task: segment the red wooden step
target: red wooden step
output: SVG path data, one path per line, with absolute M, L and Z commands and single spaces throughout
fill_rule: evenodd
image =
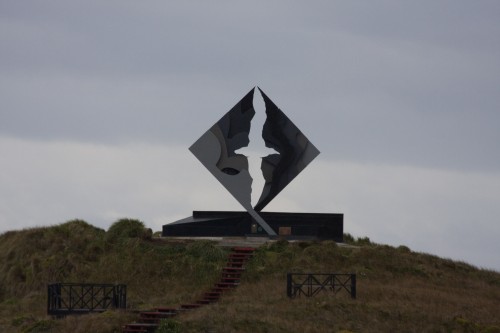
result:
M 227 263 L 226 266 L 226 267 L 235 268 L 244 268 L 243 264 L 233 265 L 231 263 Z
M 214 297 L 215 296 L 219 297 L 221 296 L 221 292 L 213 291 L 209 291 L 211 292 L 207 292 L 206 291 L 205 296 L 210 296 Z
M 221 278 L 220 282 L 232 282 L 241 280 L 241 278 L 234 276 L 226 276 Z
M 177 309 L 175 308 L 159 307 L 154 309 L 158 312 L 174 313 L 177 313 Z
M 141 312 L 140 315 L 141 320 L 146 319 L 158 319 L 169 318 L 177 315 L 177 313 L 169 312 Z
M 232 276 L 234 275 L 230 273 L 228 274 L 226 273 L 225 275 L 224 273 L 221 275 L 220 282 L 229 282 L 224 280 L 240 280 L 240 276 Z
M 226 273 L 227 274 L 228 272 L 233 273 L 237 273 L 241 274 L 245 269 L 245 267 L 241 266 L 226 266 L 222 269 L 222 273 Z M 227 268 L 229 269 L 226 269 Z
M 218 297 L 206 297 L 202 299 L 202 301 L 206 301 L 210 303 L 216 302 L 219 301 L 220 298 Z M 204 304 L 206 304 L 205 302 Z
M 245 256 L 253 256 L 254 254 L 253 252 L 243 251 L 234 251 L 230 253 L 228 257 L 232 257 Z
M 232 290 L 234 288 L 224 287 L 217 287 L 217 286 L 212 288 L 212 291 L 217 292 L 224 293 Z
M 147 333 L 147 330 L 145 329 L 134 328 L 130 328 L 126 326 L 125 326 L 123 327 L 122 328 L 122 333 Z
M 231 253 L 228 257 L 228 259 L 238 258 L 245 259 L 251 258 L 254 255 L 251 253 Z
M 181 305 L 181 309 L 186 310 L 194 309 L 200 307 L 200 304 L 194 303 L 195 304 L 191 303 L 193 304 L 183 304 Z
M 132 324 L 128 324 L 124 327 L 128 328 L 137 329 L 144 329 L 148 330 L 148 329 L 157 327 L 158 325 L 153 324 L 141 323 L 130 323 Z
M 246 264 L 251 258 L 252 257 L 244 254 L 242 255 L 235 255 L 235 257 L 228 258 L 228 263 L 241 264 Z M 234 260 L 239 260 L 238 262 Z
M 128 324 L 124 326 L 122 331 L 125 332 L 153 332 L 158 326 L 158 324 L 152 323 L 134 323 L 132 324 Z
M 218 282 L 216 285 L 216 287 L 229 288 L 233 288 L 239 285 L 239 283 L 231 282 Z
M 230 252 L 233 253 L 243 253 L 252 254 L 256 251 L 254 249 L 250 248 L 235 248 Z
M 163 318 L 156 318 L 150 317 L 152 318 L 140 318 L 141 323 L 150 324 L 159 324 L 160 322 Z
M 139 315 L 146 317 L 168 317 L 176 314 L 176 312 L 157 311 L 144 311 L 139 313 L 141 314 Z
M 211 296 L 206 295 L 203 299 L 205 300 L 216 301 L 220 299 L 220 296 Z
M 200 305 L 206 305 L 211 303 L 211 301 L 209 300 L 204 299 L 202 300 L 198 300 L 196 303 Z
M 229 255 L 227 259 L 229 261 L 240 261 L 244 262 L 248 260 L 253 257 L 253 254 L 243 253 L 233 253 Z
M 253 253 L 255 250 L 255 248 L 249 247 L 235 247 L 231 250 L 234 252 L 240 252 Z
M 123 327 L 122 329 L 122 333 L 147 333 L 148 331 L 144 329 L 140 329 L 132 328 Z
M 230 262 L 236 262 L 234 263 L 238 262 L 243 263 L 247 262 L 249 258 L 247 258 L 242 256 L 235 256 L 227 258 L 227 261 Z
M 226 265 L 226 267 L 243 267 L 245 263 L 243 262 L 227 262 Z
M 241 264 L 239 265 L 244 264 L 248 261 L 247 258 L 237 257 L 233 257 L 235 258 L 228 258 L 228 260 L 227 262 L 234 265 Z
M 245 268 L 243 267 L 225 267 L 224 266 L 223 271 L 236 271 L 240 272 L 245 270 Z

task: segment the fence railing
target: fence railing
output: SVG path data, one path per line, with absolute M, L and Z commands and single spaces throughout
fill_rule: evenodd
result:
M 74 314 L 92 312 L 101 312 L 111 308 L 126 308 L 126 285 L 121 284 L 117 285 L 109 284 L 89 284 L 67 283 L 57 283 L 48 285 L 48 290 L 47 311 L 49 315 L 62 316 L 69 314 Z
M 320 292 L 329 292 L 336 293 L 343 290 L 347 291 L 354 300 L 356 297 L 356 274 L 340 274 L 334 273 L 330 274 L 326 273 L 287 273 L 287 296 L 291 298 L 302 295 L 309 297 L 315 296 Z

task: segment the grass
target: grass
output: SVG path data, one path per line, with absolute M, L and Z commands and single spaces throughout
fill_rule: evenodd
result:
M 135 316 L 128 313 L 106 313 L 89 316 L 71 317 L 56 321 L 46 316 L 47 284 L 59 282 L 98 283 L 119 283 L 127 285 L 127 304 L 132 309 L 148 309 L 155 306 L 174 305 L 184 302 L 192 301 L 193 293 L 201 292 L 210 286 L 217 278 L 226 258 L 226 251 L 209 241 L 195 242 L 165 242 L 153 238 L 142 222 L 123 219 L 113 224 L 107 232 L 94 227 L 83 221 L 77 220 L 51 227 L 12 231 L 0 235 L 0 332 L 114 332 L 123 324 L 131 321 Z
M 181 315 L 174 320 L 164 322 L 161 329 L 166 332 L 454 332 L 500 332 L 500 273 L 476 268 L 468 264 L 412 251 L 405 246 L 393 247 L 371 243 L 367 237 L 357 239 L 347 234 L 345 240 L 353 246 L 341 247 L 332 241 L 291 243 L 281 241 L 259 248 L 249 264 L 240 287 L 223 297 L 219 302 Z M 209 241 L 183 242 L 167 241 L 154 237 L 141 221 L 122 218 L 105 231 L 94 227 L 84 221 L 76 220 L 52 227 L 12 231 L 0 235 L 0 332 L 119 332 L 121 325 L 135 320 L 136 315 L 128 311 L 109 311 L 99 314 L 71 316 L 56 321 L 46 315 L 46 284 L 56 282 L 125 283 L 128 287 L 128 305 L 133 309 L 148 309 L 155 306 L 174 306 L 193 301 L 211 286 L 218 277 L 228 252 Z M 314 297 L 290 299 L 286 297 L 286 272 L 340 272 L 357 274 L 357 300 L 352 300 L 346 292 L 333 295 L 325 294 Z
M 346 332 L 500 332 L 500 275 L 496 272 L 481 270 L 467 264 L 438 258 L 434 256 L 412 252 L 404 247 L 397 248 L 369 243 L 363 239 L 364 245 L 358 248 L 339 248 L 333 242 L 292 244 L 280 244 L 259 250 L 246 275 L 245 281 L 235 293 L 224 298 L 221 302 L 188 314 L 183 321 L 185 332 Z M 352 301 L 347 293 L 309 298 L 288 299 L 285 294 L 284 275 L 287 271 L 338 272 L 356 272 L 358 277 L 358 298 Z

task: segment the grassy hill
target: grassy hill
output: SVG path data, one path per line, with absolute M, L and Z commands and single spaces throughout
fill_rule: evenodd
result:
M 280 241 L 259 248 L 248 266 L 241 285 L 218 302 L 178 316 L 175 320 L 181 332 L 452 332 L 500 332 L 500 273 L 482 270 L 467 264 L 411 251 L 406 246 L 393 247 L 371 243 L 368 238 L 356 240 L 346 234 L 350 247 L 339 246 L 332 241 L 291 243 Z M 57 320 L 46 316 L 47 283 L 58 282 L 121 283 L 128 285 L 127 303 L 131 309 L 143 310 L 158 306 L 173 306 L 194 301 L 216 281 L 225 262 L 228 250 L 207 241 L 185 242 L 164 240 L 153 237 L 140 221 L 123 219 L 113 224 L 107 231 L 94 227 L 83 221 L 75 220 L 57 226 L 8 232 L 0 235 L 0 332 L 119 332 L 121 325 L 135 320 L 136 314 L 126 311 L 109 311 L 99 314 L 72 316 Z M 347 293 L 290 299 L 286 295 L 286 272 L 344 272 L 357 274 L 357 299 L 352 300 Z

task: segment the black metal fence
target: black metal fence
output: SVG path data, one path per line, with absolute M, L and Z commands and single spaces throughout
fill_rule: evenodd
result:
M 313 273 L 287 273 L 287 296 L 291 298 L 302 295 L 309 297 L 316 296 L 320 291 L 336 293 L 343 290 L 347 291 L 354 300 L 356 297 L 356 274 L 335 274 Z
M 47 311 L 49 315 L 62 316 L 70 314 L 86 313 L 91 312 L 101 312 L 111 308 L 126 308 L 126 285 L 121 284 L 117 285 L 109 284 L 88 284 L 66 283 L 57 283 L 48 285 L 48 292 Z

